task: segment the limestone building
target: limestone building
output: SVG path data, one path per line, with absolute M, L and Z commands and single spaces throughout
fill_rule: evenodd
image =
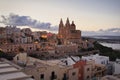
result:
M 60 39 L 65 39 L 63 40 L 65 44 L 67 42 L 77 43 L 81 41 L 81 31 L 80 30 L 76 30 L 76 25 L 75 25 L 73 20 L 71 25 L 70 23 L 68 17 L 64 26 L 62 19 L 61 20 L 59 26 L 59 30 L 58 35 Z

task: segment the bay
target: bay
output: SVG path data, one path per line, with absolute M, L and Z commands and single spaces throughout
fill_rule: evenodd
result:
M 116 43 L 112 43 L 100 42 L 101 45 L 108 47 L 110 47 L 115 50 L 120 50 L 120 44 Z

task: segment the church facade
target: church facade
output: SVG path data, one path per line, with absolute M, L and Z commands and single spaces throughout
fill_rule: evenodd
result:
M 80 43 L 81 39 L 81 31 L 80 30 L 76 30 L 76 25 L 75 25 L 73 20 L 71 24 L 70 23 L 68 17 L 64 26 L 62 19 L 61 20 L 59 26 L 59 33 L 58 31 L 59 38 L 64 39 L 64 41 L 65 41 L 69 42 L 67 41 L 75 43 Z

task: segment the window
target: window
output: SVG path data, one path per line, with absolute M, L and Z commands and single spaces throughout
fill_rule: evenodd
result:
M 74 71 L 72 74 L 73 76 L 77 74 L 75 73 Z
M 89 76 L 87 76 L 87 79 L 89 79 Z
M 87 72 L 88 71 L 91 69 L 87 68 Z
M 51 73 L 51 80 L 57 79 L 57 74 L 56 76 L 54 71 L 52 72 Z
M 54 70 L 51 74 L 54 75 L 55 75 L 55 74 Z
M 102 64 L 104 64 L 103 60 L 101 63 Z
M 107 60 L 106 63 L 107 64 L 110 62 Z
M 34 76 L 31 76 L 32 79 L 34 79 Z
M 44 80 L 44 74 L 41 74 L 40 76 L 40 80 Z
M 30 47 L 30 51 L 32 48 L 33 47 Z
M 67 76 L 65 72 L 62 80 L 67 80 Z
M 17 60 L 19 60 L 19 57 L 17 55 Z

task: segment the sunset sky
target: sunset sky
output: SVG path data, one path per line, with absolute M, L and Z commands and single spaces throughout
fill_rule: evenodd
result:
M 85 31 L 96 31 L 101 29 L 106 30 L 104 29 L 115 28 L 120 28 L 120 0 L 0 0 L 0 15 L 8 16 L 11 12 L 12 13 L 22 16 L 29 16 L 33 19 L 35 19 L 41 22 L 48 22 L 55 26 L 59 24 L 60 18 L 62 18 L 65 24 L 66 21 L 66 18 L 69 17 L 70 21 L 70 23 L 73 19 L 75 23 L 78 30 L 79 29 Z M 3 24 L 1 23 L 0 23 L 1 25 Z M 1 21 L 1 16 L 0 19 Z

